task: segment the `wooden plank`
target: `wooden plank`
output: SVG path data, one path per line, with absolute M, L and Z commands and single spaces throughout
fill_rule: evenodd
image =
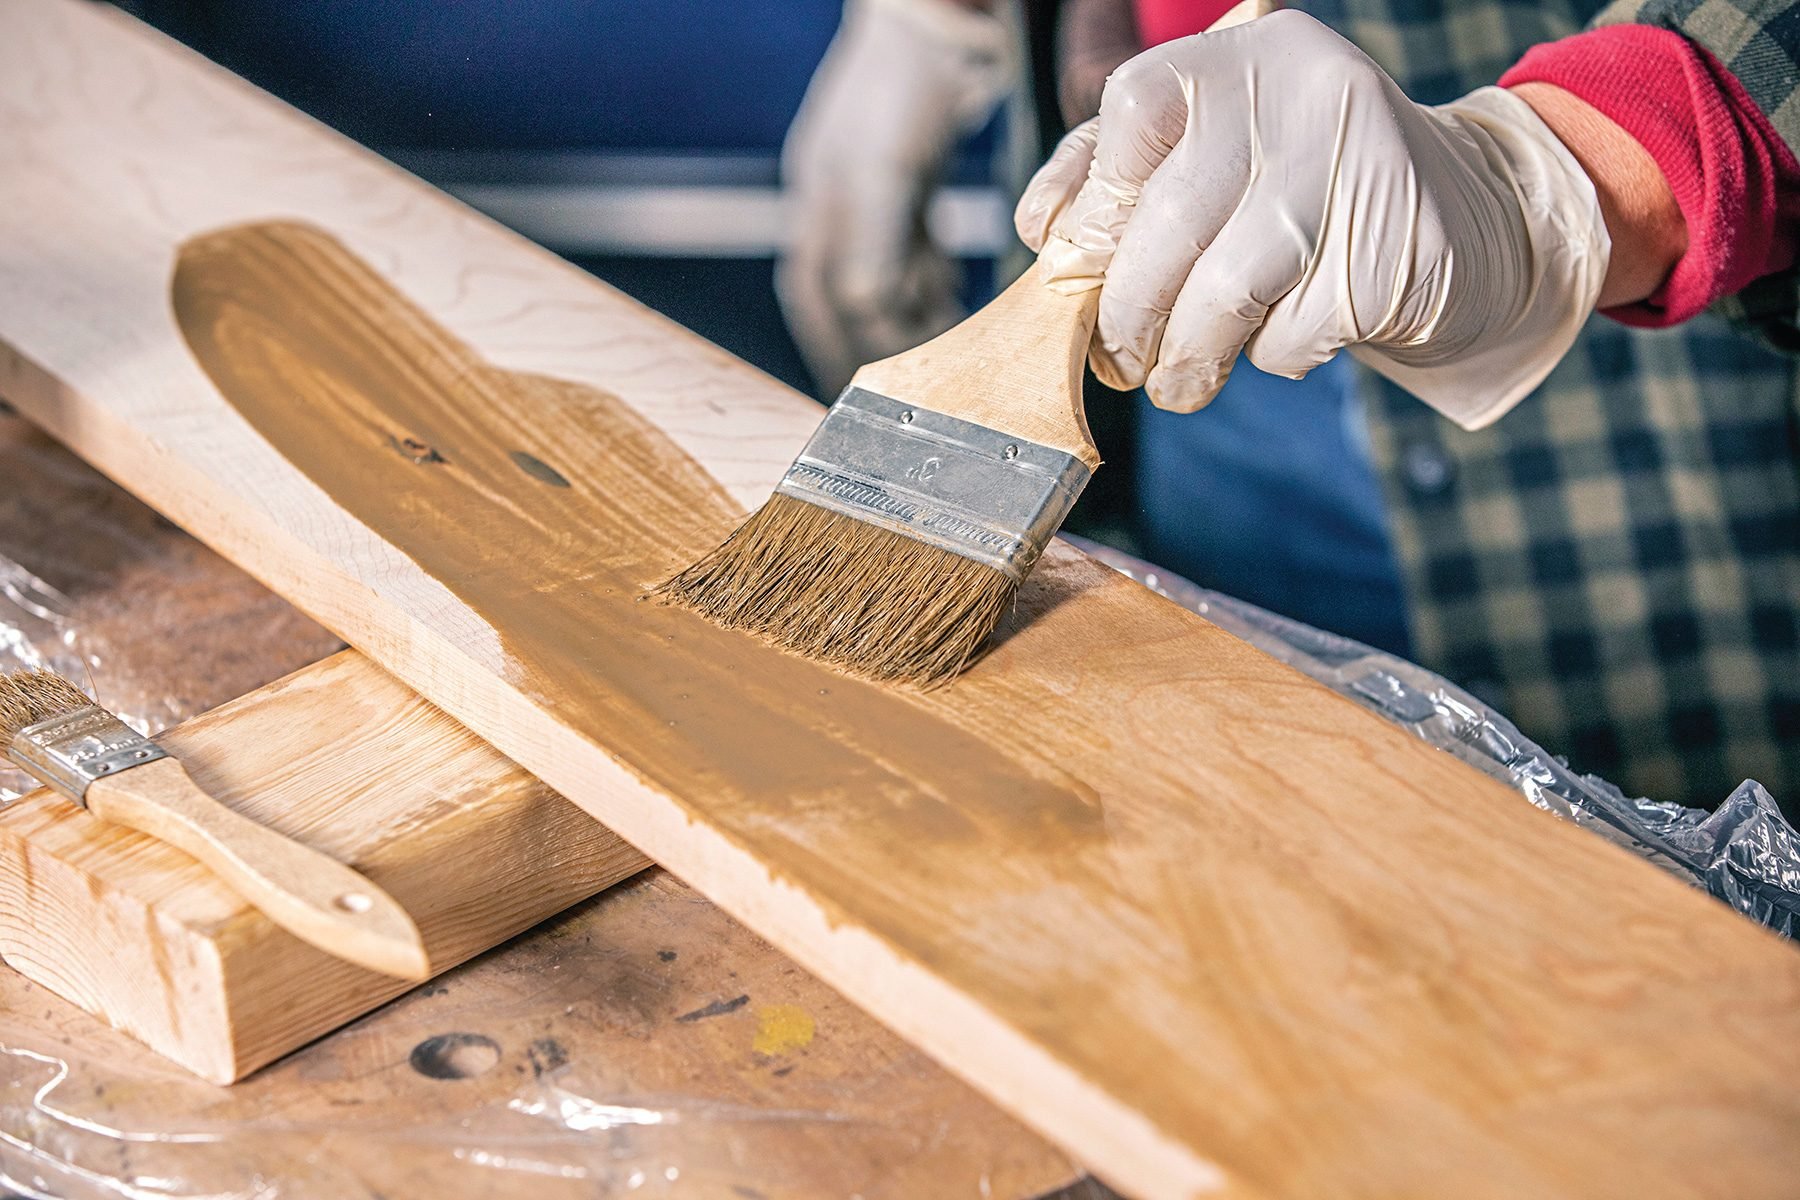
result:
M 1800 1160 L 1800 956 L 1738 918 L 1066 549 L 1048 556 L 997 652 L 953 689 L 924 698 L 859 685 L 636 598 L 643 587 L 713 542 L 774 481 L 817 418 L 817 408 L 127 22 L 71 5 L 42 3 L 0 16 L 0 143 L 13 170 L 0 184 L 0 386 L 23 411 L 916 1042 L 1127 1189 L 1150 1195 L 1786 1195 Z
M 666 1183 L 672 1166 L 688 1193 L 838 1199 L 849 1194 L 1032 1197 L 1071 1180 L 1072 1163 L 674 879 L 654 869 L 223 1090 L 185 1078 L 16 973 L 0 970 L 0 1176 L 51 1180 L 42 1190 L 65 1195 L 95 1186 L 93 1175 L 184 1180 L 188 1189 L 235 1195 L 274 1185 L 284 1197 L 513 1196 L 526 1172 L 534 1197 L 592 1196 L 597 1180 L 623 1190 L 634 1174 Z M 136 711 L 180 713 L 260 684 L 337 641 L 18 419 L 0 415 L 0 555 L 61 591 L 38 648 L 79 656 L 99 687 Z M 223 1009 L 238 1023 L 279 996 L 302 1007 L 322 994 L 298 960 L 228 948 L 223 965 L 291 969 L 229 974 L 222 995 L 191 970 L 173 998 L 156 967 L 179 975 L 193 946 L 220 942 L 219 925 L 182 925 L 166 908 L 195 905 L 191 865 L 140 853 L 123 873 L 115 832 L 91 822 L 42 821 L 32 801 L 0 807 L 0 846 L 19 819 L 49 826 L 49 842 L 18 839 L 41 865 L 28 891 L 11 850 L 0 850 L 0 923 L 55 968 L 37 976 L 94 1006 L 139 1015 L 173 999 L 186 1007 L 180 1029 L 199 1055 L 220 1055 L 231 1026 L 208 1019 Z M 583 1129 L 581 1118 L 612 1105 L 670 1118 L 654 1128 Z M 77 931 L 116 927 L 122 907 L 146 917 L 122 944 Z M 0 604 L 0 628 L 24 633 L 24 616 Z M 556 871 L 560 852 L 533 860 L 533 871 Z M 494 1110 L 514 1113 L 515 1128 L 493 1128 Z M 248 1006 L 231 1001 L 232 985 L 249 989 Z M 581 815 L 584 836 L 604 836 Z M 205 1129 L 199 1140 L 165 1136 Z

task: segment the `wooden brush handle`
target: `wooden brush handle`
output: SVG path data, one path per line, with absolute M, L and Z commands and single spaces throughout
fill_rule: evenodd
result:
M 1099 289 L 1066 296 L 1042 285 L 1036 268 L 1028 270 L 992 302 L 949 331 L 913 350 L 864 366 L 853 376 L 852 384 L 900 401 L 968 420 L 999 431 L 1068 452 L 1095 470 L 1101 463 L 1086 422 L 1082 395 L 1083 369 L 1097 311 Z M 1274 0 L 1241 0 L 1208 28 L 1214 32 L 1258 18 L 1280 7 Z
M 1087 426 L 1082 399 L 1083 366 L 1098 304 L 1098 289 L 1067 296 L 1042 285 L 1036 268 L 1029 270 L 980 311 L 932 341 L 893 357 L 866 365 L 855 374 L 852 384 L 894 399 L 953 416 L 1070 453 L 1096 469 L 1101 461 Z
M 214 871 L 247 901 L 293 935 L 335 956 L 390 976 L 421 980 L 429 977 L 429 963 L 420 933 L 411 918 L 391 896 L 348 867 L 235 812 L 199 789 L 176 758 L 164 758 L 92 783 L 85 796 L 87 807 L 102 819 L 141 831 L 184 851 Z

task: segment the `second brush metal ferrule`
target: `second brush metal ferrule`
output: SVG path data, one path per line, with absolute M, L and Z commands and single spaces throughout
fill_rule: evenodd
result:
M 953 417 L 905 404 L 862 388 L 850 387 L 839 397 L 775 491 L 986 564 L 1016 580 L 1023 580 L 1063 521 L 1092 474 L 1087 465 L 1073 455 Z
M 161 748 L 110 713 L 95 706 L 86 706 L 22 728 L 14 737 L 7 755 L 42 781 L 78 803 L 83 803 L 89 786 L 97 780 L 168 756 Z

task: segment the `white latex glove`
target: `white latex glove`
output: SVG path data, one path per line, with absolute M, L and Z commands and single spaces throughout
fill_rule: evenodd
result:
M 1065 292 L 1104 286 L 1091 358 L 1096 374 L 1116 388 L 1141 386 L 1162 409 L 1193 412 L 1216 396 L 1240 350 L 1265 372 L 1298 379 L 1348 345 L 1358 359 L 1469 429 L 1492 422 L 1536 386 L 1565 353 L 1596 302 L 1611 248 L 1594 187 L 1576 160 L 1522 99 L 1491 87 L 1439 108 L 1416 105 L 1364 54 L 1319 22 L 1298 12 L 1279 12 L 1235 28 L 1186 38 L 1149 50 L 1115 72 L 1104 91 L 1100 117 L 1070 133 L 1029 186 L 1014 217 L 1022 239 L 1038 250 L 1046 279 Z
M 912 347 L 952 326 L 963 314 L 956 298 L 957 272 L 926 230 L 926 211 L 945 159 L 960 137 L 986 123 L 1014 76 L 1010 32 L 998 17 L 950 0 L 851 0 L 836 37 L 813 79 L 784 146 L 784 175 L 791 203 L 791 237 L 777 273 L 777 291 L 791 330 L 817 381 L 830 394 L 839 390 L 859 365 Z

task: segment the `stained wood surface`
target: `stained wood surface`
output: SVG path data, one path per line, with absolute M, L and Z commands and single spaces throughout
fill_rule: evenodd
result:
M 49 1194 L 84 1195 L 103 1179 L 180 1181 L 183 1194 L 240 1195 L 275 1187 L 286 1200 L 346 1200 L 425 1193 L 448 1200 L 493 1196 L 591 1197 L 597 1189 L 711 1197 L 1028 1197 L 1070 1185 L 1063 1200 L 1101 1200 L 1101 1190 L 1057 1152 L 673 878 L 654 868 L 223 1090 L 191 1077 L 10 969 L 0 974 L 0 1177 L 39 1180 Z M 275 931 L 251 923 L 193 863 L 38 793 L 0 810 L 0 953 L 127 1030 L 155 1031 L 171 1009 L 183 1018 L 163 1047 L 201 1070 L 236 1071 L 230 1044 L 254 1018 L 273 1019 L 267 1045 L 304 1041 L 317 1004 L 356 1017 L 385 996 L 319 987 L 316 960 L 242 948 Z M 0 416 L 0 555 L 58 588 L 57 647 L 84 660 L 101 689 L 135 711 L 158 697 L 170 715 L 234 695 L 335 644 L 332 638 L 16 418 Z M 352 711 L 361 688 L 400 690 L 349 653 L 316 673 Z M 540 828 L 535 872 L 566 869 L 569 846 Z M 196 967 L 217 953 L 225 960 L 215 980 Z M 0 627 L 22 633 L 22 613 L 5 609 Z M 438 885 L 454 891 L 462 875 L 438 873 Z M 584 815 L 577 833 L 604 837 Z M 488 795 L 506 812 L 505 789 Z
M 0 319 L 0 388 L 25 412 L 930 1052 L 1125 1187 L 1150 1196 L 1787 1196 L 1800 1163 L 1800 956 L 1722 908 L 1520 799 L 1066 548 L 1047 555 L 997 651 L 954 687 L 928 698 L 881 691 L 789 659 L 635 596 L 713 542 L 774 483 L 819 416 L 812 404 L 123 20 L 71 5 L 41 3 L 0 14 Z

